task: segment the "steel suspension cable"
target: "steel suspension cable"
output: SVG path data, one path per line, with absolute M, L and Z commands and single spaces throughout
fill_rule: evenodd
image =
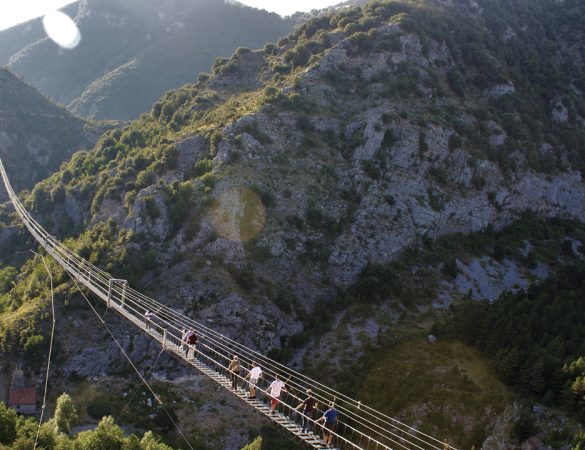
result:
M 44 386 L 43 401 L 38 425 L 33 448 L 37 448 L 41 425 L 46 407 L 46 398 L 47 394 L 51 360 L 54 336 L 56 318 L 55 314 L 53 280 L 52 275 L 43 256 L 31 250 L 32 253 L 41 257 L 45 268 L 48 274 L 50 282 L 51 298 L 52 323 L 51 330 L 51 335 L 50 339 L 48 356 L 46 373 Z
M 115 343 L 130 365 L 137 374 L 142 383 L 143 383 L 152 394 L 158 403 L 163 409 L 171 422 L 175 427 L 185 442 L 191 450 L 193 450 L 193 448 L 183 433 L 181 429 L 172 417 L 160 398 L 144 377 L 140 372 L 111 330 L 84 293 L 75 279 L 76 278 L 70 277 L 84 299 L 96 316 L 101 324 L 108 332 Z
M 144 308 L 154 308 L 168 326 L 180 331 L 176 325 L 196 328 L 201 333 L 208 333 L 205 337 L 212 345 L 230 352 L 235 352 L 234 347 L 242 354 L 246 354 L 246 359 L 262 361 L 263 365 L 271 368 L 271 373 L 285 373 L 299 379 L 290 384 L 300 388 L 305 384 L 316 386 L 326 394 L 338 398 L 371 417 L 395 428 L 396 430 L 435 448 L 439 448 L 418 437 L 419 433 L 435 442 L 442 444 L 439 440 L 401 422 L 326 386 L 257 352 L 242 345 L 164 305 L 159 303 L 128 287 L 126 292 L 127 300 L 136 306 Z M 108 288 L 119 293 L 119 289 L 112 285 L 112 279 L 110 275 L 85 260 L 77 255 L 55 239 L 35 221 L 21 204 L 8 182 L 4 169 L 0 162 L 0 167 L 5 184 L 15 207 L 25 224 L 41 244 L 48 246 L 53 250 L 67 256 L 66 266 L 73 263 L 77 272 L 77 276 L 81 279 L 85 270 L 87 274 L 87 282 L 91 283 L 91 278 L 100 283 L 99 291 L 103 293 L 107 292 Z M 363 417 L 344 407 L 340 406 L 340 410 L 345 410 L 352 419 L 357 420 L 361 426 L 365 425 Z M 366 422 L 378 428 L 383 428 L 378 424 L 367 419 Z M 230 359 L 213 348 L 212 350 L 223 358 Z M 332 399 L 319 395 L 320 399 L 327 401 Z M 386 438 L 390 438 L 376 430 L 371 430 Z M 141 314 L 136 308 L 132 308 L 136 313 Z M 402 430 L 397 424 L 407 429 Z M 97 285 L 92 284 L 95 290 Z
M 202 328 L 206 331 L 218 335 L 221 340 L 227 340 L 224 336 L 184 316 L 177 313 L 172 310 L 167 308 L 159 303 L 154 301 L 147 297 L 142 295 L 136 291 L 133 290 L 128 293 L 134 293 L 138 294 L 138 298 L 139 302 L 142 299 L 150 302 L 151 306 L 156 308 L 160 308 L 162 307 L 176 315 L 176 316 L 185 320 L 186 318 L 187 324 L 195 325 L 199 328 Z M 87 265 L 88 268 L 88 281 L 91 275 L 95 270 L 95 266 L 92 265 L 74 254 L 72 254 L 73 258 L 81 261 L 82 268 Z M 340 406 L 339 407 L 340 410 L 344 410 L 352 416 L 359 424 L 364 425 L 362 421 L 363 419 L 358 415 L 353 414 L 350 410 L 345 410 L 347 409 Z M 256 359 L 260 359 L 258 357 L 267 364 L 272 367 L 274 367 L 273 361 L 256 352 Z M 103 282 L 104 286 L 106 286 L 107 276 L 101 275 L 105 272 L 101 271 L 96 271 L 98 275 L 93 277 Z M 417 436 L 405 430 L 400 429 L 394 425 L 397 430 L 402 433 L 406 433 L 410 436 L 414 438 L 423 442 L 428 445 L 428 443 L 421 439 Z M 386 438 L 390 436 L 386 436 L 382 433 L 377 430 L 373 430 L 371 427 L 367 426 L 367 428 Z M 243 347 L 237 343 L 232 341 L 232 343 L 237 345 L 240 349 L 249 350 L 245 347 Z M 383 429 L 379 424 L 369 422 L 378 428 Z M 287 371 L 289 370 L 286 367 L 281 365 L 281 369 L 275 369 L 278 370 L 283 371 L 283 367 Z M 222 342 L 216 341 L 216 345 L 223 346 Z M 326 398 L 322 399 L 326 402 L 330 401 L 332 399 Z M 316 381 L 308 379 L 314 384 Z M 390 432 L 391 435 L 395 435 L 395 433 Z M 44 230 L 39 231 L 44 234 Z M 67 253 L 71 254 L 72 252 L 68 251 Z M 57 244 L 59 242 L 53 241 Z M 254 359 L 253 356 L 249 358 Z M 105 287 L 103 289 L 105 292 Z M 89 272 L 90 270 L 93 272 Z M 135 310 L 135 308 L 134 311 L 139 312 Z
M 127 295 L 132 296 L 131 292 L 137 294 L 137 301 L 144 300 L 148 302 L 146 308 L 151 309 L 162 307 L 158 314 L 160 314 L 164 308 L 176 316 L 183 319 L 181 323 L 187 327 L 191 325 L 210 334 L 206 336 L 219 335 L 219 341 L 216 340 L 217 346 L 222 346 L 228 350 L 235 351 L 220 342 L 220 341 L 229 340 L 236 346 L 243 350 L 243 354 L 252 352 L 255 355 L 249 357 L 249 361 L 262 361 L 266 362 L 268 366 L 275 367 L 277 363 L 281 368 L 277 368 L 274 373 L 278 371 L 288 374 L 295 371 L 252 350 L 240 344 L 189 318 L 184 316 L 138 292 L 130 289 Z M 400 432 L 408 434 L 409 436 L 436 448 L 442 448 L 429 443 L 412 433 L 425 434 L 404 424 L 410 431 L 401 429 L 395 424 L 384 421 L 384 423 L 393 427 Z M 339 410 L 344 410 L 356 418 L 359 422 L 363 424 L 363 418 L 350 410 L 340 407 Z M 314 385 L 319 383 L 301 374 L 307 384 Z M 383 431 L 387 431 L 381 425 L 371 422 L 369 422 Z M 356 408 L 361 409 L 364 405 L 354 400 Z M 428 436 L 435 441 L 442 444 L 439 440 Z M 323 398 L 327 402 L 332 400 L 329 398 Z M 298 387 L 302 388 L 304 386 L 299 383 Z M 372 415 L 369 411 L 365 411 L 368 415 Z M 335 390 L 332 395 L 338 394 Z

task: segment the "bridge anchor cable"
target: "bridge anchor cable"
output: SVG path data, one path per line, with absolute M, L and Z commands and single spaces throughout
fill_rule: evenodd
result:
M 0 159 L 0 173 L 11 201 L 20 219 L 40 245 L 58 262 L 69 275 L 78 288 L 82 285 L 103 301 L 107 311 L 112 310 L 136 326 L 143 332 L 159 342 L 163 350 L 191 365 L 312 448 L 319 449 L 327 448 L 321 436 L 330 433 L 334 447 L 345 450 L 393 450 L 397 449 L 436 450 L 457 450 L 455 447 L 364 404 L 274 360 L 218 332 L 131 288 L 126 280 L 115 278 L 92 264 L 69 249 L 37 223 L 23 206 L 11 186 L 3 165 Z M 272 379 L 279 375 L 281 380 L 285 380 L 288 390 L 282 394 L 275 415 L 261 400 L 248 398 L 247 379 L 240 373 L 230 373 L 227 368 L 233 356 L 238 356 L 244 371 L 248 373 L 254 362 L 261 366 L 265 379 Z M 326 431 L 318 420 L 330 402 L 334 402 L 339 414 L 335 429 Z M 296 408 L 306 398 L 305 391 L 310 388 L 318 404 L 315 413 L 308 417 Z M 182 341 L 185 330 L 195 330 L 199 338 L 196 348 L 190 348 Z M 257 388 L 257 396 L 265 400 L 271 400 L 266 386 L 261 383 Z M 107 327 L 102 317 L 98 313 L 99 320 Z

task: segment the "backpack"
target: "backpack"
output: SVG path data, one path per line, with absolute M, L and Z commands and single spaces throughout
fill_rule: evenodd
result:
M 191 334 L 187 339 L 187 343 L 190 345 L 196 345 L 197 343 L 197 335 L 195 334 Z

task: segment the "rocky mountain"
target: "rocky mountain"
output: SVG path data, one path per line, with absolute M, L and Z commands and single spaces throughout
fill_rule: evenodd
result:
M 582 271 L 569 269 L 583 263 L 585 204 L 585 118 L 582 21 L 585 11 L 579 0 L 373 1 L 362 8 L 347 8 L 314 18 L 274 44 L 255 51 L 240 48 L 229 58 L 217 59 L 209 73 L 158 100 L 150 112 L 128 126 L 105 134 L 92 151 L 76 153 L 60 172 L 38 184 L 26 199 L 27 206 L 49 230 L 67 241 L 81 255 L 152 296 L 253 347 L 265 351 L 434 434 L 451 437 L 456 448 L 505 448 L 530 439 L 543 445 L 567 445 L 580 426 L 570 379 L 578 373 L 579 346 L 570 341 L 582 333 L 571 317 Z M 60 289 L 69 302 L 62 312 L 69 322 L 62 329 L 62 373 L 71 378 L 122 376 L 121 356 L 99 338 L 87 343 L 82 332 L 103 336 L 88 318 L 62 276 Z M 10 321 L 0 315 L 2 348 L 23 348 L 30 336 L 42 332 L 39 308 L 30 309 L 31 301 L 43 302 L 42 277 L 32 261 L 21 267 L 17 285 L 6 289 L 1 311 L 10 311 Z M 506 336 L 493 336 L 488 329 L 514 311 L 507 292 L 517 294 L 528 315 L 521 321 L 539 344 L 531 353 L 515 333 L 519 323 L 506 323 Z M 145 338 L 126 334 L 125 345 L 146 365 L 154 363 L 156 352 Z M 167 381 L 184 374 L 172 361 L 162 361 L 158 378 Z M 239 429 L 207 446 L 237 448 Z M 472 305 L 491 301 L 496 309 L 475 311 Z M 460 301 L 472 311 L 453 315 Z M 124 334 L 124 326 L 111 317 L 112 327 Z M 195 422 L 209 411 L 203 407 L 193 414 Z M 549 278 L 551 286 L 538 288 L 539 281 Z M 25 301 L 17 295 L 30 285 Z M 541 312 L 548 297 L 552 311 Z M 477 320 L 488 310 L 490 320 Z
M 38 182 L 57 170 L 62 162 L 68 160 L 73 153 L 83 148 L 90 148 L 94 146 L 101 132 L 108 128 L 108 124 L 90 124 L 54 104 L 35 89 L 25 83 L 6 69 L 0 69 L 0 155 L 6 166 L 12 175 L 15 189 L 30 189 Z M 0 199 L 7 200 L 6 192 L 2 191 Z
M 74 3 L 65 9 L 76 21 L 83 36 L 80 45 L 72 51 L 63 51 L 44 35 L 40 18 L 0 33 L 0 63 L 7 66 L 45 94 L 80 116 L 97 119 L 132 119 L 149 110 L 153 102 L 169 89 L 178 87 L 195 79 L 198 73 L 207 70 L 216 56 L 228 56 L 239 46 L 256 48 L 289 32 L 294 26 L 293 20 L 283 20 L 277 15 L 222 0 L 191 0 L 137 1 L 92 0 Z

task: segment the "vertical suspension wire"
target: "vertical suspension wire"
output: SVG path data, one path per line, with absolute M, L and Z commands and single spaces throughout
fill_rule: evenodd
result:
M 34 443 L 34 449 L 36 450 L 43 418 L 46 406 L 46 398 L 47 394 L 51 360 L 53 343 L 55 326 L 56 319 L 55 313 L 54 300 L 53 277 L 43 256 L 31 250 L 30 251 L 34 254 L 41 257 L 44 266 L 49 276 L 50 283 L 51 297 L 52 323 L 51 330 L 51 335 L 49 345 L 49 351 L 47 365 L 44 388 L 43 400 L 42 407 Z
M 109 327 L 81 289 L 76 279 L 69 274 L 71 279 L 84 299 L 96 316 L 101 325 L 106 329 L 124 357 L 125 357 L 130 365 L 137 374 L 140 380 L 147 388 L 164 411 L 169 419 L 173 424 L 185 443 L 186 443 L 190 450 L 194 450 L 184 433 L 177 423 L 172 417 L 170 413 L 160 398 L 145 378 L 140 372 Z
M 29 230 L 47 251 L 56 258 L 58 262 L 64 262 L 63 255 L 67 258 L 67 266 L 71 265 L 73 257 L 73 272 L 83 284 L 100 297 L 104 297 L 108 291 L 110 275 L 96 267 L 77 255 L 50 236 L 30 215 L 20 203 L 10 186 L 3 166 L 0 160 L 0 169 L 5 184 L 14 205 Z M 301 383 L 299 387 L 304 383 L 309 382 L 318 386 L 324 391 L 323 395 L 340 395 L 344 402 L 347 402 L 350 409 L 344 412 L 353 415 L 351 410 L 354 400 L 283 365 L 266 357 L 255 351 L 247 348 L 236 342 L 217 333 L 205 326 L 129 288 L 129 293 L 135 293 L 134 305 L 140 309 L 133 308 L 133 315 L 140 316 L 141 310 L 156 305 L 168 314 L 165 321 L 170 324 L 178 319 L 179 323 L 194 325 L 209 335 L 213 358 L 220 358 L 216 346 L 221 353 L 223 347 L 229 346 L 231 351 L 232 345 L 240 352 L 249 352 L 251 360 L 258 358 L 269 361 L 269 365 L 276 370 L 285 369 L 298 377 L 297 383 Z M 422 441 L 418 435 L 426 436 L 436 442 L 440 441 L 379 412 L 364 404 L 365 408 L 361 412 L 374 417 L 373 422 L 359 416 L 353 418 L 361 425 L 370 431 L 374 431 L 377 435 L 385 436 L 379 432 L 389 425 L 394 428 L 400 433 L 406 433 L 411 438 Z M 360 431 L 359 438 L 360 443 L 364 436 L 371 440 L 371 436 L 365 435 Z M 122 286 L 122 298 L 125 299 L 126 286 Z M 377 415 L 380 415 L 396 424 L 391 424 Z M 393 438 L 400 436 L 387 430 Z M 408 430 L 402 430 L 395 425 L 405 426 Z M 376 420 L 380 420 L 385 425 L 378 425 Z M 384 437 L 402 446 L 388 436 Z M 87 280 L 83 277 L 85 269 L 87 273 Z M 434 445 L 424 442 L 434 448 L 439 448 Z M 423 449 L 419 445 L 413 444 L 416 448 Z M 376 431 L 372 426 L 381 429 Z M 374 438 L 371 442 L 378 442 Z M 118 290 L 114 285 L 113 290 Z

